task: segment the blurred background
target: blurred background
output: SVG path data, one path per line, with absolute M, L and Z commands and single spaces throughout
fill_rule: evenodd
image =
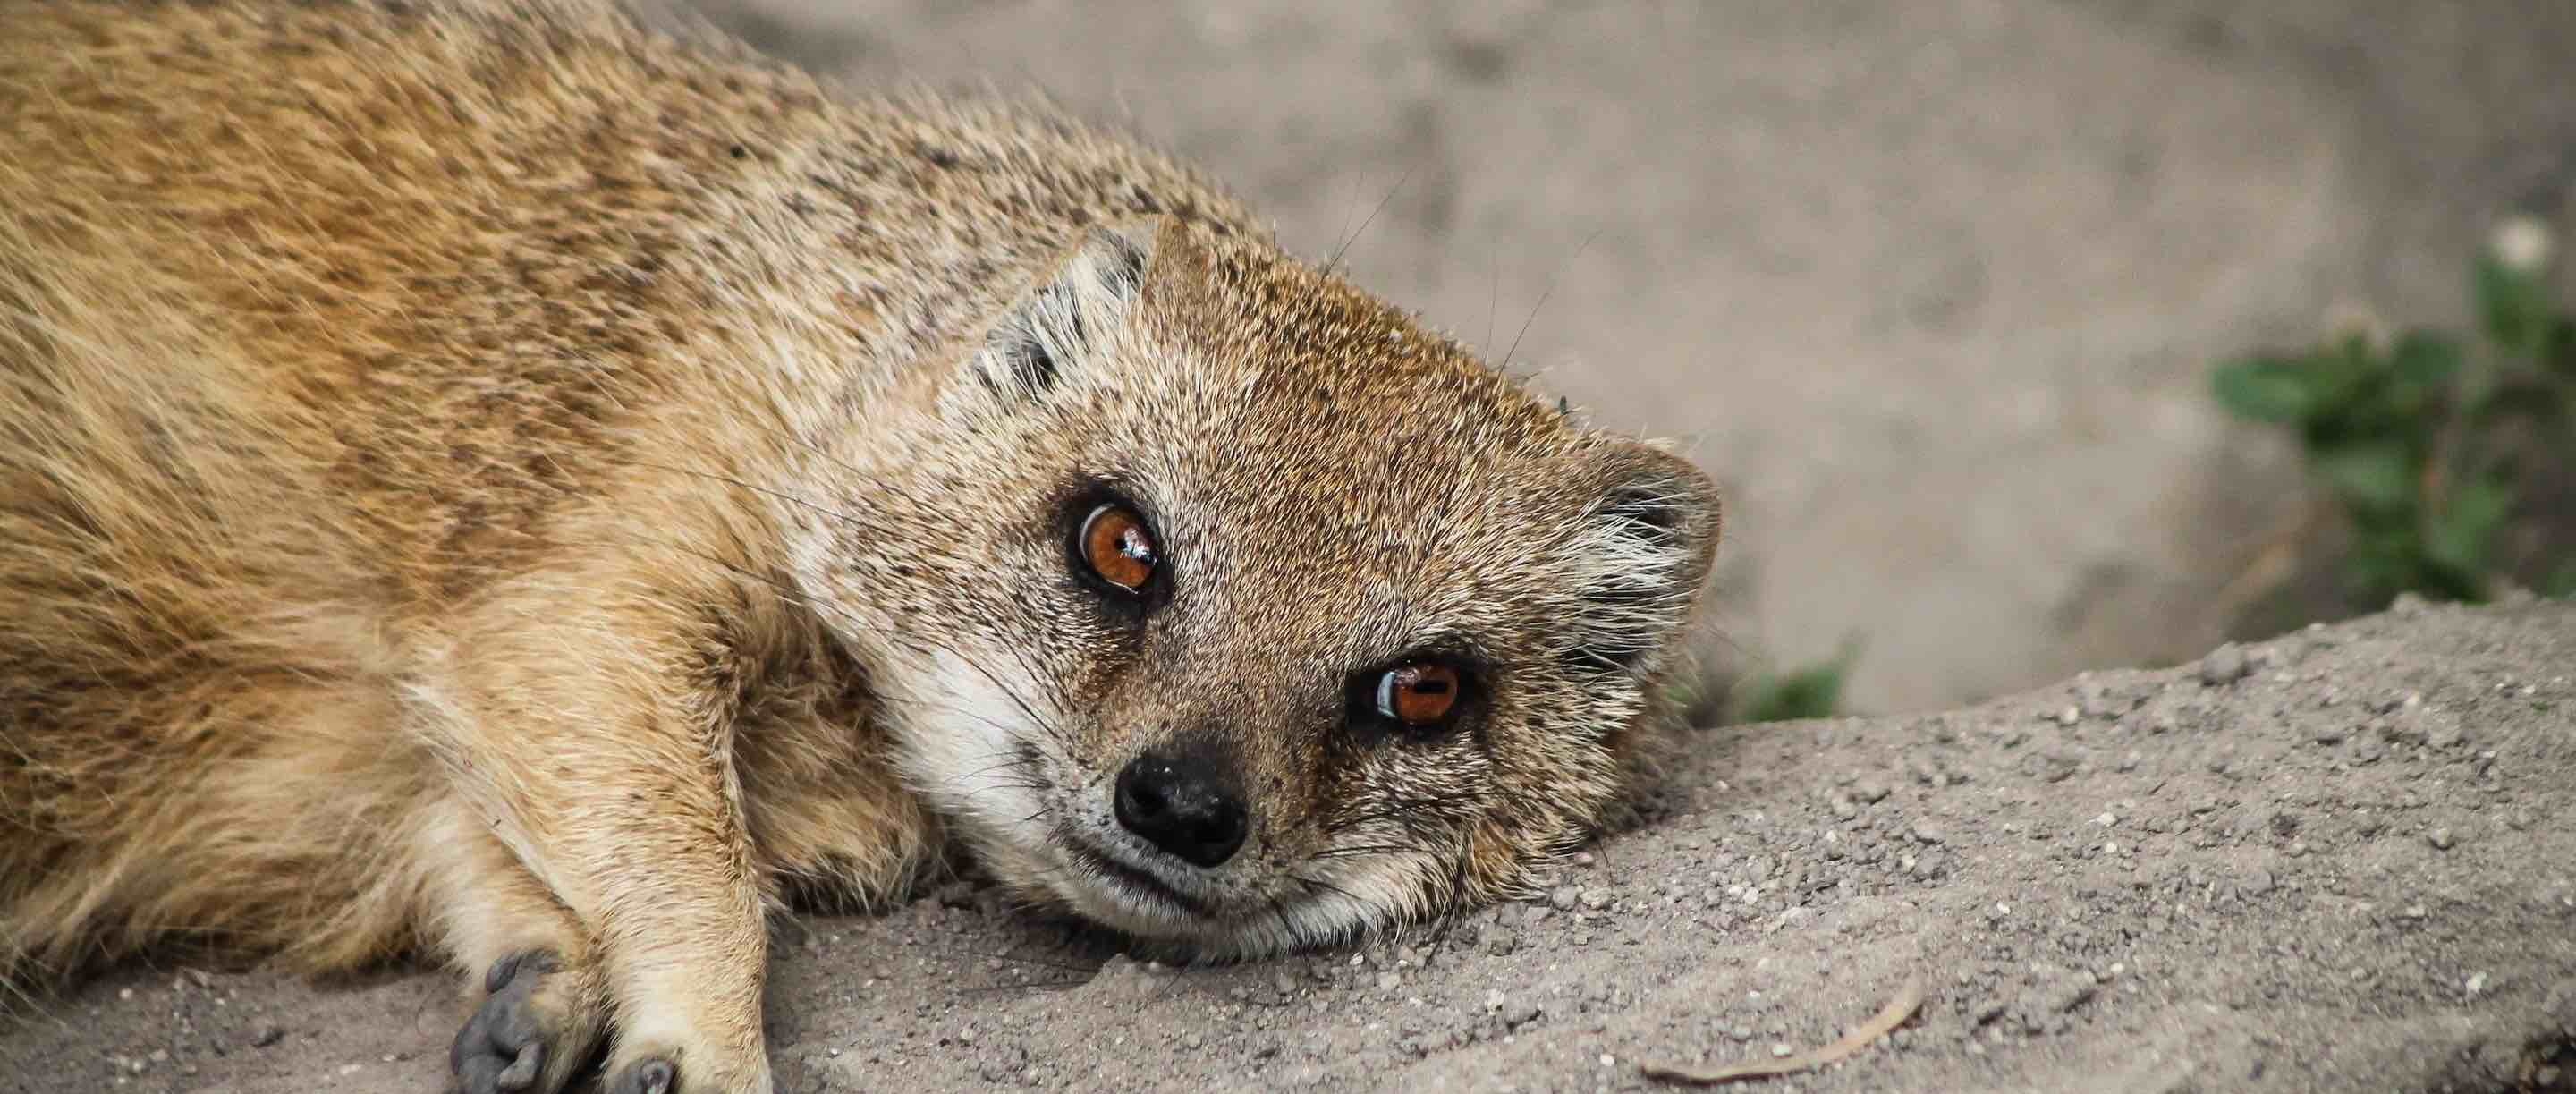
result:
M 2542 583 L 2562 558 L 2528 528 L 2532 488 L 2510 486 L 2502 516 L 2461 465 L 2459 412 L 2494 390 L 2494 335 L 2527 367 L 2551 354 L 2564 317 L 2502 314 L 2532 287 L 2471 274 L 2502 224 L 2513 262 L 2565 301 L 2536 258 L 2576 212 L 2576 3 L 2553 0 L 2357 4 L 2344 0 L 2016 0 L 1167 4 L 1132 0 L 699 0 L 691 6 L 761 48 L 853 84 L 1036 89 L 1202 163 L 1272 216 L 1291 250 L 1320 257 L 1347 240 L 1354 279 L 1524 371 L 1614 428 L 1676 439 L 1730 491 L 1716 651 L 1741 673 L 1768 677 L 1837 665 L 1843 710 L 1945 707 L 2098 667 L 2177 661 L 2231 637 L 2370 608 L 2451 568 Z M 2340 330 L 2370 334 L 2353 352 L 2296 357 Z

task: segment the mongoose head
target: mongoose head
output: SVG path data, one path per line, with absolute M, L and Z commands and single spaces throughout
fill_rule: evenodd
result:
M 860 525 L 828 546 L 827 589 L 886 610 L 874 660 L 904 774 L 1018 894 L 1201 957 L 1248 956 L 1328 941 L 1451 906 L 1515 892 L 1616 810 L 1663 714 L 1658 697 L 1708 572 L 1720 525 L 1714 486 L 1683 458 L 1589 430 L 1385 304 L 1258 243 L 1158 218 L 1093 227 L 918 394 L 900 454 L 878 451 Z

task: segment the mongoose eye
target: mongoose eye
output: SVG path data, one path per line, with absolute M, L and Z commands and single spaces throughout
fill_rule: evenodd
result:
M 1379 677 L 1376 688 L 1376 710 L 1380 716 L 1411 728 L 1424 729 L 1437 727 L 1446 721 L 1459 703 L 1461 683 L 1458 672 L 1447 666 L 1430 662 L 1416 662 L 1389 670 Z
M 1159 548 L 1140 515 L 1118 503 L 1103 503 L 1092 510 L 1077 533 L 1077 553 L 1094 577 L 1128 593 L 1138 593 L 1147 588 L 1156 574 L 1160 559 Z

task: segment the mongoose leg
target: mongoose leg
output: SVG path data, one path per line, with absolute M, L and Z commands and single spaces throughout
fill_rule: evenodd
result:
M 645 1093 L 659 1085 L 693 1094 L 767 1094 L 772 1084 L 760 1023 L 766 942 L 764 897 L 738 795 L 730 725 L 721 703 L 696 691 L 707 670 L 692 622 L 669 618 L 669 605 L 689 602 L 646 577 L 624 582 L 612 567 L 532 583 L 531 595 L 468 624 L 455 647 L 455 694 L 439 696 L 449 711 L 458 789 L 576 924 L 591 946 L 588 961 L 551 945 L 564 970 L 596 974 L 614 1026 L 606 1065 L 612 1090 Z M 635 642 L 636 635 L 678 636 L 677 643 Z M 512 984 L 502 983 L 495 998 L 506 1010 Z M 631 590 L 640 596 L 596 595 L 598 589 Z M 542 978 L 533 990 L 541 1001 L 550 988 Z
M 701 790 L 705 813 L 661 815 L 642 793 L 635 812 L 602 827 L 597 844 L 565 857 L 580 859 L 599 898 L 599 935 L 617 1025 L 607 1070 L 614 1094 L 657 1094 L 672 1088 L 695 1094 L 769 1094 L 771 1080 L 761 1026 L 766 950 L 763 906 L 747 862 L 720 849 L 741 844 L 741 823 L 715 785 L 667 788 L 664 800 Z M 732 832 L 730 840 L 707 840 L 701 824 Z

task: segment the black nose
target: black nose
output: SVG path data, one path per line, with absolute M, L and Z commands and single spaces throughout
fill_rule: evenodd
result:
M 1115 814 L 1122 827 L 1189 863 L 1204 868 L 1217 866 L 1231 858 L 1244 842 L 1247 832 L 1246 810 L 1240 797 L 1229 789 L 1211 764 L 1197 759 L 1176 759 L 1147 755 L 1130 762 L 1118 776 L 1114 796 Z

